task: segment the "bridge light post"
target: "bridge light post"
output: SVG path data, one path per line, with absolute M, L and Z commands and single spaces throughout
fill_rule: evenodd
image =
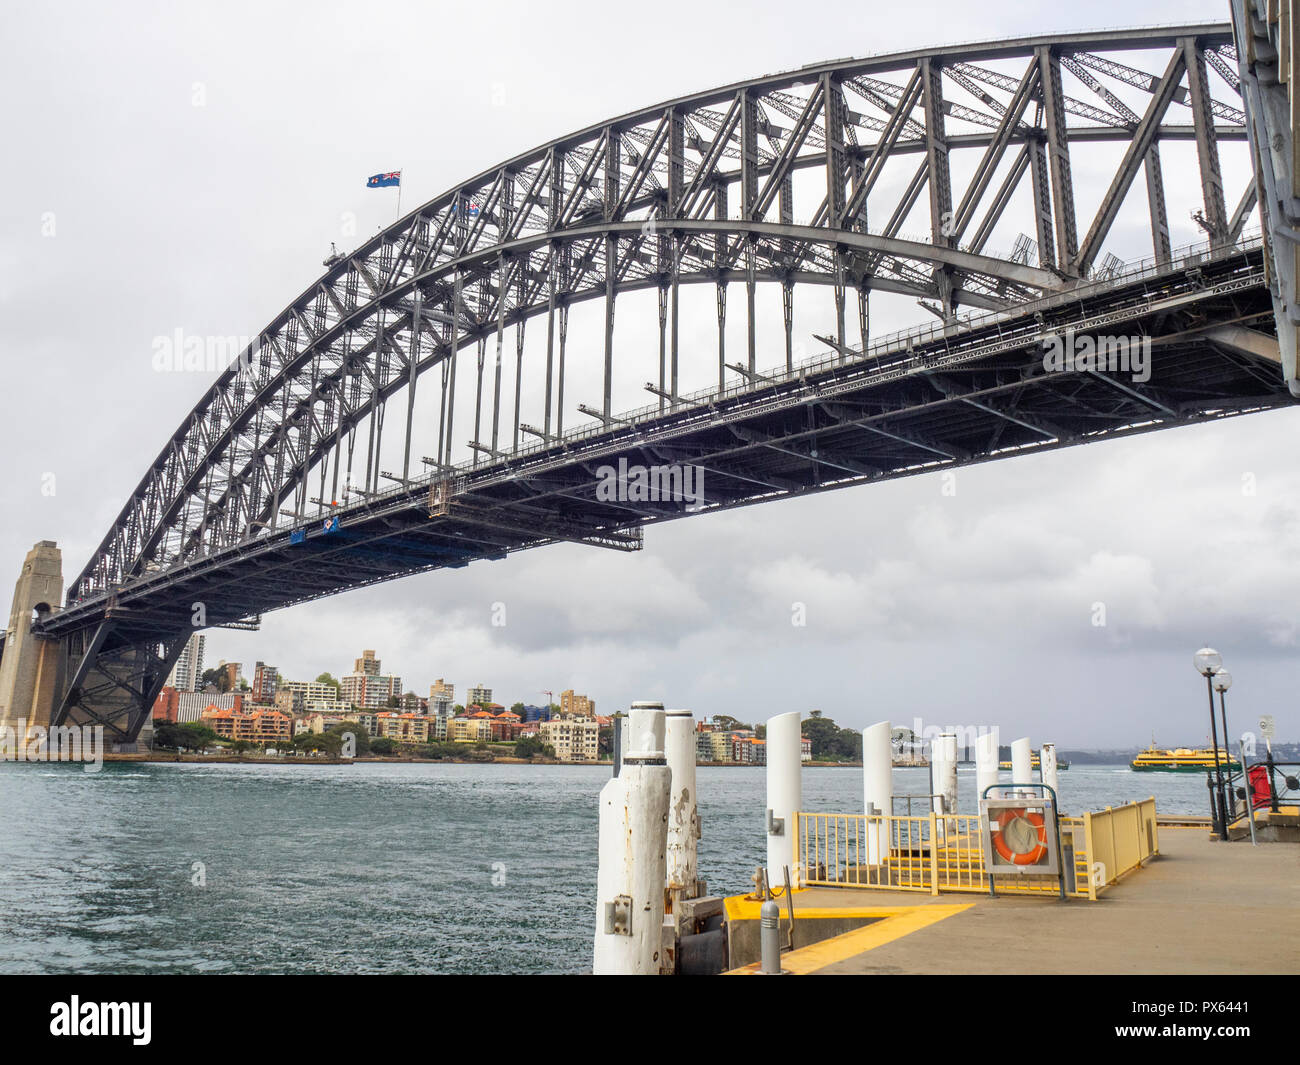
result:
M 1204 647 L 1194 654 L 1194 666 L 1206 679 L 1210 713 L 1211 732 L 1215 762 L 1215 771 L 1214 778 L 1209 785 L 1212 790 L 1217 788 L 1217 801 L 1212 798 L 1212 820 L 1221 840 L 1227 841 L 1228 810 L 1223 776 L 1219 760 L 1218 733 L 1214 710 L 1213 675 L 1222 668 L 1222 657 L 1217 651 L 1209 647 Z

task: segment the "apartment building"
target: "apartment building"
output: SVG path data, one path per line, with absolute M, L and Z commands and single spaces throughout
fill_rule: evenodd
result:
M 590 699 L 586 695 L 576 694 L 570 689 L 561 693 L 560 700 L 561 715 L 572 715 L 578 717 L 595 717 L 595 701 Z
M 302 693 L 288 688 L 282 688 L 275 693 L 273 703 L 277 709 L 295 716 L 301 715 L 306 709 Z
M 739 764 L 754 765 L 766 765 L 766 745 L 764 740 L 758 739 L 749 733 L 732 733 L 732 744 L 731 761 Z
M 273 701 L 275 694 L 280 686 L 280 675 L 277 667 L 258 661 L 255 665 L 254 679 L 252 685 L 252 698 L 260 702 L 269 703 Z
M 451 719 L 448 725 L 448 738 L 450 742 L 465 743 L 488 742 L 492 740 L 491 719 L 489 715 L 483 717 L 459 716 Z
M 238 690 L 242 666 L 241 663 L 220 660 L 217 667 L 224 675 L 225 687 L 226 691 L 231 692 Z
M 541 723 L 538 729 L 538 735 L 544 743 L 552 747 L 558 760 L 572 762 L 598 760 L 599 738 L 599 726 L 593 718 L 555 718 Z
M 167 686 L 182 692 L 194 692 L 199 690 L 203 669 L 205 646 L 205 637 L 201 634 L 195 634 L 190 637 L 175 664 L 167 681 Z
M 426 743 L 429 738 L 429 718 L 411 712 L 401 713 L 385 711 L 375 715 L 376 722 L 375 737 L 391 739 L 402 743 Z
M 338 690 L 331 685 L 312 681 L 281 681 L 281 689 L 294 693 L 300 703 L 300 712 L 329 712 L 344 708 L 346 704 L 340 704 Z
M 261 708 L 254 710 L 221 709 L 215 706 L 211 706 L 202 712 L 201 721 L 213 729 L 219 737 L 237 741 L 242 740 L 254 743 L 288 742 L 293 736 L 293 720 L 291 716 L 274 709 Z
M 344 704 L 369 709 L 381 709 L 387 707 L 389 699 L 402 697 L 402 685 L 400 676 L 357 671 L 340 677 L 341 697 Z

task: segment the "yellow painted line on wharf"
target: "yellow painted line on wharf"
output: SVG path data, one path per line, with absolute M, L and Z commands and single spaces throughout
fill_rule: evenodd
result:
M 959 904 L 933 904 L 904 907 L 861 909 L 847 907 L 796 909 L 796 916 L 877 916 L 881 918 L 869 925 L 781 955 L 782 969 L 793 974 L 810 974 L 835 963 L 857 956 L 899 939 L 971 908 L 975 903 Z M 758 973 L 761 964 L 755 963 L 732 971 L 726 975 L 750 975 Z M 751 905 L 756 920 L 759 902 Z M 732 900 L 728 899 L 728 911 Z M 744 903 L 749 900 L 733 900 Z

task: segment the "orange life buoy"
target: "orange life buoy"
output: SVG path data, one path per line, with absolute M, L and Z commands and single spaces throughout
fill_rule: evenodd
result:
M 997 819 L 998 830 L 993 836 L 994 846 L 1000 856 L 1006 861 L 1019 866 L 1032 865 L 1041 861 L 1048 853 L 1045 822 L 1039 813 L 1020 808 L 1004 810 Z M 1014 850 L 1006 840 L 1008 826 L 1021 822 L 1030 827 L 1031 833 L 1026 837 L 1023 828 L 1015 829 L 1018 838 L 1014 841 L 1028 849 Z M 1029 845 L 1029 840 L 1034 840 L 1033 845 Z

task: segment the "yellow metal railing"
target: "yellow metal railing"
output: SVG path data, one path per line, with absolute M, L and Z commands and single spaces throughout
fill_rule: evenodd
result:
M 1088 884 L 1090 898 L 1095 898 L 1099 892 L 1112 885 L 1159 852 L 1155 802 L 1154 797 L 1141 801 L 1082 815 L 1083 829 L 1090 858 Z
M 899 816 L 799 812 L 795 856 L 806 885 L 856 887 L 938 894 L 942 892 L 989 892 L 981 817 L 975 814 Z M 1095 900 L 1100 893 L 1158 852 L 1154 798 L 1140 802 L 1059 820 L 1067 895 Z M 1057 877 L 998 876 L 998 893 L 1056 894 L 1059 890 Z

